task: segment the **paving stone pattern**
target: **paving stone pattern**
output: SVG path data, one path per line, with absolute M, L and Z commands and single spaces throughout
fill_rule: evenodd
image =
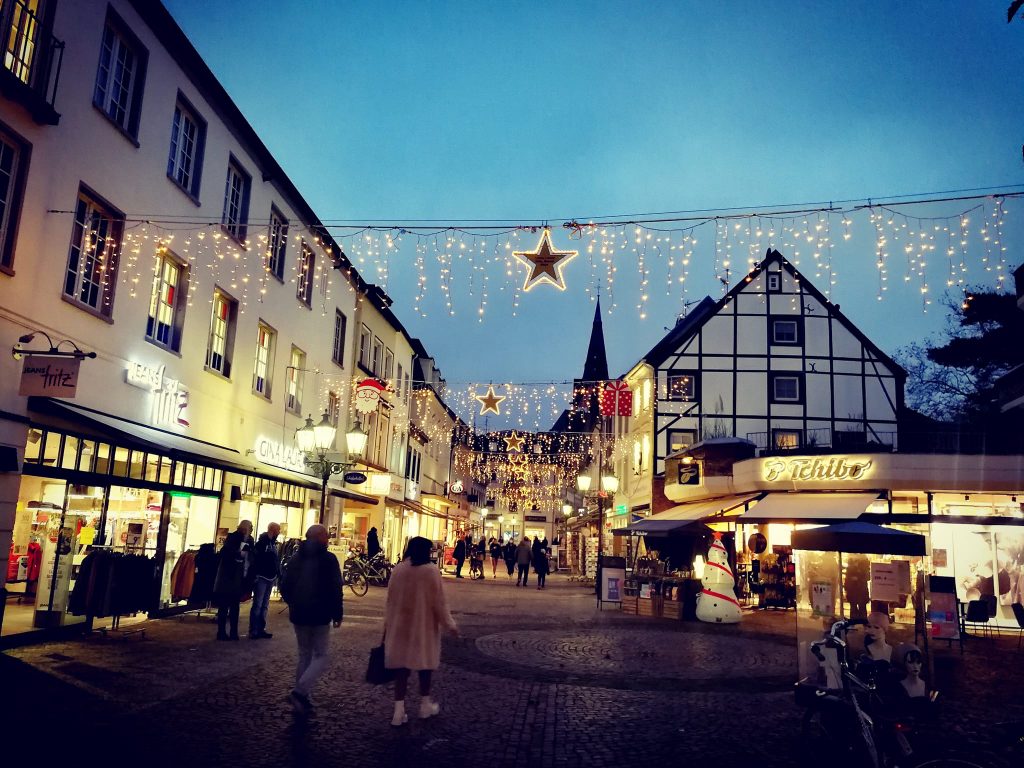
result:
M 790 766 L 796 763 L 800 716 L 789 689 L 797 673 L 792 617 L 782 612 L 750 614 L 740 626 L 717 626 L 625 616 L 614 610 L 597 611 L 591 592 L 553 576 L 545 591 L 516 588 L 502 578 L 477 581 L 446 579 L 445 588 L 462 637 L 446 639 L 434 692 L 443 709 L 439 717 L 392 729 L 390 688 L 367 686 L 363 680 L 368 650 L 379 642 L 385 591 L 374 588 L 365 598 L 346 597 L 346 621 L 332 634 L 331 665 L 314 694 L 316 711 L 309 721 L 295 720 L 285 699 L 294 677 L 295 642 L 281 604 L 272 604 L 271 641 L 215 642 L 215 624 L 192 617 L 149 622 L 145 639 L 87 639 L 25 647 L 0 655 L 0 714 L 7 756 L 23 747 L 27 760 L 47 755 L 51 765 L 92 755 L 98 765 L 191 766 L 388 766 L 586 768 L 684 764 L 711 759 L 718 765 Z M 1022 660 L 1014 639 L 974 640 L 962 658 L 957 649 L 937 651 L 936 675 L 947 702 L 945 729 L 954 740 L 967 740 L 995 719 L 1024 718 Z M 412 684 L 408 710 L 415 715 L 419 698 Z

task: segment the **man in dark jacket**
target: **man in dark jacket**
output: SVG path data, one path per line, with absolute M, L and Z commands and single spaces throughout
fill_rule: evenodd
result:
M 366 553 L 368 558 L 371 559 L 381 551 L 381 547 L 377 530 L 375 527 L 371 527 L 367 535 L 367 548 Z
M 239 640 L 238 625 L 241 599 L 251 586 L 250 569 L 253 541 L 251 534 L 253 526 L 250 520 L 242 520 L 235 531 L 227 536 L 219 555 L 218 566 L 213 589 L 213 599 L 218 607 L 218 627 L 217 640 Z M 230 636 L 226 631 L 230 620 Z
M 343 616 L 342 576 L 337 558 L 326 549 L 330 534 L 323 525 L 313 525 L 308 529 L 305 540 L 289 564 L 281 585 L 282 595 L 288 606 L 298 645 L 298 661 L 295 686 L 289 697 L 296 714 L 308 715 L 312 708 L 309 696 L 312 686 L 327 667 L 330 623 L 336 628 L 340 626 Z
M 253 600 L 250 613 L 249 632 L 249 640 L 270 639 L 273 634 L 266 631 L 270 594 L 275 582 L 279 575 L 279 562 L 277 541 L 281 528 L 277 522 L 271 522 L 268 526 L 267 531 L 261 534 L 255 545 L 252 569 L 254 578 L 253 585 Z
M 464 564 L 467 554 L 467 548 L 466 539 L 459 538 L 455 545 L 452 555 L 456 562 L 456 567 L 455 578 L 463 578 L 461 574 L 461 570 Z

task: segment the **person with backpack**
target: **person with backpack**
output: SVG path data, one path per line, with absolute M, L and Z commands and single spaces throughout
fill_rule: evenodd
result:
M 296 637 L 298 656 L 295 685 L 288 697 L 297 715 L 306 716 L 313 710 L 310 695 L 311 689 L 327 667 L 330 626 L 340 627 L 343 617 L 343 583 L 340 566 L 335 555 L 327 550 L 329 535 L 327 528 L 321 525 L 313 525 L 306 531 L 306 539 L 289 562 L 281 584 L 281 594 L 287 604 Z

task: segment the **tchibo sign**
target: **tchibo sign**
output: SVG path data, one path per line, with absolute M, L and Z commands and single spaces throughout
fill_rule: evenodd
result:
M 822 482 L 866 479 L 871 473 L 872 461 L 868 459 L 839 456 L 829 456 L 825 457 L 803 457 L 786 460 L 774 459 L 766 461 L 763 466 L 765 480 L 769 482 L 784 481 L 824 481 Z
M 186 411 L 189 403 L 189 390 L 177 380 L 164 376 L 165 366 L 154 367 L 131 360 L 126 367 L 126 382 L 130 385 L 153 393 L 151 409 L 151 422 L 157 426 L 190 427 Z

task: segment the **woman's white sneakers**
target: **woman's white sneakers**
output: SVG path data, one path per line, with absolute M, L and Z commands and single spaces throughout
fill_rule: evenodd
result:
M 438 715 L 440 710 L 439 704 L 435 702 L 428 696 L 421 700 L 419 715 L 421 719 L 426 719 Z
M 405 707 L 404 702 L 395 702 L 393 718 L 390 725 L 397 727 L 402 725 L 408 722 L 408 717 L 405 711 Z

